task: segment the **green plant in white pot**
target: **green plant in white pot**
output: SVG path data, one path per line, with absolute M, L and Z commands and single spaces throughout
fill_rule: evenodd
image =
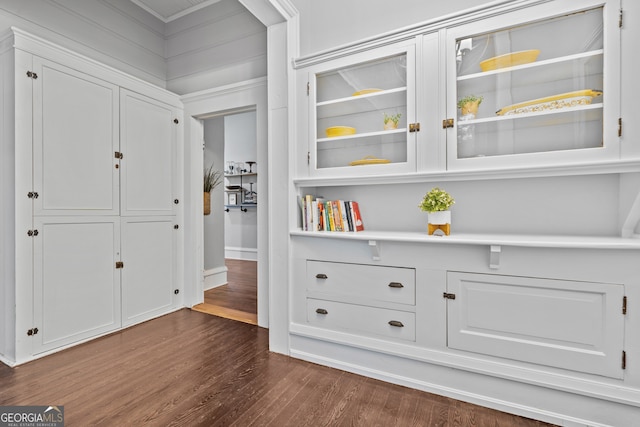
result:
M 400 113 L 395 114 L 391 115 L 386 115 L 388 114 L 384 113 L 384 129 L 386 130 L 397 129 L 401 115 Z
M 428 213 L 428 234 L 431 235 L 438 229 L 442 230 L 446 236 L 450 234 L 451 214 L 449 209 L 455 202 L 452 196 L 447 192 L 437 187 L 433 187 L 428 193 L 426 193 L 419 205 L 420 209 Z
M 458 101 L 457 105 L 461 112 L 461 116 L 465 116 L 471 114 L 472 114 L 474 118 L 477 114 L 479 105 L 483 102 L 483 96 L 469 95 Z

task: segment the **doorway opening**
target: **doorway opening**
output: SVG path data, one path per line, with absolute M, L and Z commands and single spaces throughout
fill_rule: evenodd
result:
M 204 199 L 210 203 L 210 208 L 205 207 L 203 225 L 203 281 L 204 301 L 192 309 L 252 324 L 258 324 L 257 286 L 258 282 L 258 173 L 257 121 L 256 108 L 214 114 L 202 119 L 203 129 L 203 171 L 211 170 L 220 175 L 219 185 L 215 186 Z

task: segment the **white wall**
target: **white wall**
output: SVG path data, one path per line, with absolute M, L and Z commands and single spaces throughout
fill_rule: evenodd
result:
M 225 225 L 224 229 L 225 241 L 225 252 L 227 257 L 232 258 L 248 259 L 257 260 L 257 209 L 248 207 L 247 212 L 236 209 L 231 209 L 225 215 Z M 224 117 L 224 147 L 225 166 L 227 161 L 241 162 L 256 161 L 257 157 L 256 128 L 256 111 L 228 115 Z M 257 191 L 257 177 L 244 177 L 243 182 L 244 189 L 250 189 L 248 182 L 255 182 L 252 190 Z M 240 185 L 240 177 L 225 178 L 225 185 Z M 253 171 L 258 170 L 255 164 Z
M 267 50 L 266 27 L 250 13 L 236 0 L 222 0 L 197 12 L 170 22 L 166 26 L 167 89 L 180 94 L 191 93 L 206 89 L 266 76 Z
M 0 31 L 7 31 L 12 25 L 17 27 L 144 80 L 165 88 L 166 70 L 164 54 L 164 24 L 127 0 L 1 0 L 0 5 Z
M 300 54 L 304 56 L 333 48 L 423 22 L 489 2 L 474 0 L 428 1 L 422 0 L 402 0 L 393 2 L 388 0 L 349 1 L 341 0 L 324 0 L 320 1 L 306 0 L 290 0 L 300 13 Z
M 223 182 L 211 192 L 211 214 L 204 217 L 204 272 L 224 268 L 225 264 L 224 260 L 225 256 L 224 251 L 224 225 L 225 221 L 224 202 L 224 182 Z M 204 137 L 205 141 L 204 154 L 204 169 L 213 164 L 215 170 L 224 171 L 224 116 L 219 116 L 214 118 L 204 120 Z
M 266 44 L 266 28 L 236 0 L 224 0 L 166 24 L 137 6 L 129 0 L 1 0 L 0 5 L 0 32 L 8 31 L 12 25 L 144 80 L 179 94 L 185 94 L 266 76 L 267 51 Z

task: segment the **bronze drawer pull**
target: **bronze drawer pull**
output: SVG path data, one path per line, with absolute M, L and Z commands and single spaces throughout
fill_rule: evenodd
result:
M 402 288 L 405 287 L 401 284 L 403 283 L 395 282 L 390 282 L 388 286 L 391 288 Z
M 317 310 L 316 308 L 316 313 L 325 315 L 329 313 L 328 312 L 327 310 L 322 308 L 318 308 Z
M 399 321 L 393 320 L 392 320 L 387 323 L 390 325 L 396 327 L 404 327 L 403 323 Z
M 328 276 L 327 275 L 322 273 L 319 273 L 314 276 L 318 279 L 328 279 Z

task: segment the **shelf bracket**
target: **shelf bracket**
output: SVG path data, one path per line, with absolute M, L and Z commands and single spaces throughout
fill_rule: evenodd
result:
M 499 245 L 491 245 L 490 247 L 490 251 L 489 268 L 494 269 L 498 269 L 500 268 L 500 264 L 501 246 Z
M 624 221 L 621 231 L 621 237 L 625 238 L 629 238 L 634 237 L 634 232 L 636 228 L 640 223 L 640 193 L 639 191 Z
M 375 261 L 379 261 L 380 259 L 380 249 L 377 243 L 377 241 L 373 240 L 369 240 L 368 243 L 371 250 L 372 259 Z

